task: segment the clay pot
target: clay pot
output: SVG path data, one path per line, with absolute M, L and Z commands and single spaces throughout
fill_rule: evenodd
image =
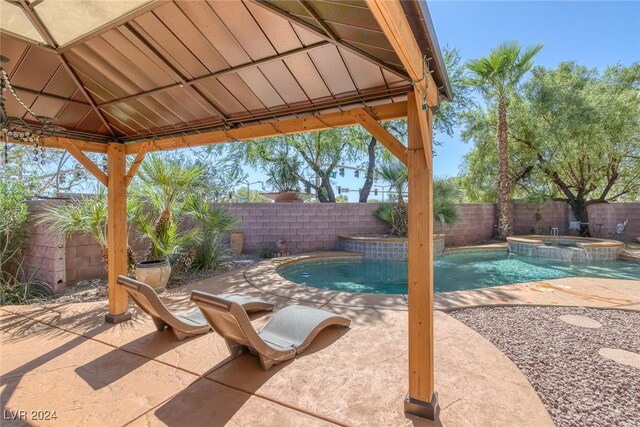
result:
M 299 198 L 299 193 L 294 191 L 291 191 L 287 192 L 281 192 L 276 195 L 274 201 L 277 203 L 283 203 L 281 202 L 290 203 L 299 203 L 303 202 L 303 200 Z
M 144 261 L 136 264 L 136 279 L 150 286 L 158 293 L 160 293 L 165 290 L 168 281 L 171 273 L 171 267 L 168 260 L 154 260 L 150 261 Z
M 243 249 L 244 233 L 241 231 L 233 231 L 230 236 L 230 248 L 231 252 L 235 255 L 240 255 Z

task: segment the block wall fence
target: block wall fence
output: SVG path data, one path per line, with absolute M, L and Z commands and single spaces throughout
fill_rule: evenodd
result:
M 255 253 L 260 246 L 273 246 L 277 240 L 285 238 L 291 254 L 336 249 L 338 236 L 344 234 L 376 234 L 389 232 L 388 225 L 373 215 L 379 204 L 244 203 L 228 205 L 230 210 L 241 222 L 240 228 L 244 233 L 244 253 Z M 100 245 L 87 235 L 74 235 L 67 239 L 62 235 L 48 233 L 47 226 L 37 224 L 36 219 L 47 207 L 69 203 L 65 200 L 36 200 L 29 202 L 31 220 L 29 228 L 30 242 L 25 261 L 25 265 L 35 278 L 49 283 L 57 291 L 63 290 L 65 286 L 82 280 L 106 277 Z M 435 226 L 435 233 L 446 235 L 446 246 L 464 246 L 489 240 L 495 235 L 497 210 L 495 204 L 459 204 L 460 221 L 451 226 Z M 574 217 L 569 207 L 565 202 L 547 202 L 543 204 L 514 203 L 514 234 L 529 234 L 534 226 L 533 214 L 539 208 L 542 214 L 542 223 L 550 227 L 558 227 L 560 234 L 567 234 L 569 222 Z M 640 203 L 595 204 L 589 207 L 590 221 L 603 223 L 601 236 L 606 238 L 609 231 L 625 218 L 629 218 L 626 239 L 630 241 L 640 235 Z M 139 257 L 144 253 L 145 247 L 133 235 L 130 239 L 130 244 Z

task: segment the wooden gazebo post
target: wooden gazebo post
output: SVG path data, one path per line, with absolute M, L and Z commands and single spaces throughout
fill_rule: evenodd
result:
M 437 394 L 434 389 L 433 262 L 433 217 L 432 194 L 433 190 L 432 155 L 432 109 L 438 106 L 439 98 L 437 87 L 429 71 L 428 60 L 424 57 L 405 14 L 400 1 L 376 0 L 367 0 L 368 6 L 399 57 L 412 80 L 415 90 L 408 94 L 407 108 L 408 126 L 408 168 L 409 172 L 408 227 L 408 246 L 409 355 L 409 391 L 405 401 L 405 412 L 434 420 L 438 417 Z
M 433 281 L 433 186 L 431 112 L 430 108 L 422 109 L 423 104 L 418 93 L 410 92 L 408 96 L 407 112 L 408 116 L 408 170 L 409 186 L 408 209 L 408 295 L 409 307 L 408 320 L 409 342 L 409 391 L 405 401 L 405 412 L 431 419 L 436 419 L 438 414 L 437 394 L 434 389 L 434 336 L 433 313 L 434 294 Z
M 104 319 L 110 323 L 119 323 L 130 319 L 131 315 L 128 311 L 128 298 L 126 293 L 116 282 L 118 275 L 127 275 L 128 264 L 127 253 L 127 237 L 126 170 L 126 159 L 125 144 L 113 142 L 107 145 L 108 171 L 108 219 L 107 224 L 108 258 L 109 312 Z

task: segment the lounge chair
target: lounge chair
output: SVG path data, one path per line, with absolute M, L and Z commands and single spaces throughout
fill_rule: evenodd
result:
M 212 295 L 197 291 L 193 291 L 191 299 L 200 309 L 207 320 L 218 334 L 222 335 L 232 355 L 240 355 L 246 348 L 258 354 L 263 371 L 267 370 L 277 363 L 291 359 L 305 350 L 320 331 L 327 327 L 332 325 L 348 327 L 351 321 L 347 318 L 323 310 L 302 306 L 289 306 L 275 313 L 268 323 L 258 332 L 254 329 L 246 312 L 241 305 L 227 298 Z
M 118 276 L 117 284 L 123 287 L 135 303 L 146 313 L 151 317 L 158 331 L 162 331 L 167 327 L 171 328 L 179 342 L 188 337 L 208 332 L 211 328 L 198 308 L 182 314 L 174 314 L 166 307 L 158 296 L 155 290 L 145 283 L 123 276 Z M 242 306 L 247 312 L 266 311 L 273 311 L 273 305 L 255 297 L 240 295 L 223 294 L 221 296 Z
M 626 234 L 626 230 L 629 220 L 627 217 L 622 223 L 617 224 L 613 232 L 609 232 L 608 235 L 612 238 L 618 240 L 622 240 L 623 236 Z

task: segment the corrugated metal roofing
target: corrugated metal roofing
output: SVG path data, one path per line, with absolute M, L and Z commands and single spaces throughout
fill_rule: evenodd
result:
M 333 110 L 347 106 L 363 106 L 396 101 L 411 89 L 411 83 L 391 46 L 363 1 L 163 1 L 145 5 L 126 16 L 119 16 L 111 24 L 74 39 L 70 36 L 56 36 L 38 13 L 39 6 L 50 1 L 22 3 L 23 9 L 47 42 L 43 45 L 11 33 L 11 28 L 3 28 L 0 41 L 1 53 L 11 60 L 3 65 L 19 95 L 37 114 L 51 116 L 75 138 L 110 141 L 114 137 L 125 141 L 248 124 Z M 8 114 L 32 120 L 12 98 L 7 97 Z M 61 47 L 58 38 L 70 42 Z

